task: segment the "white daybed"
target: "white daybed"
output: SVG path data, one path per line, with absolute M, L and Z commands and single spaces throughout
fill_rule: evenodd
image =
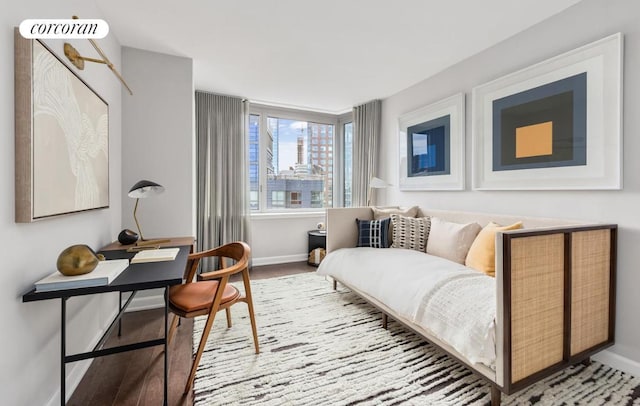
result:
M 613 344 L 615 315 L 615 266 L 617 225 L 586 224 L 554 219 L 521 217 L 422 209 L 417 217 L 430 216 L 457 223 L 478 222 L 482 227 L 492 221 L 505 224 L 522 221 L 524 229 L 496 233 L 495 279 L 454 262 L 417 251 L 392 248 L 355 248 L 357 239 L 356 219 L 365 220 L 373 218 L 372 208 L 328 208 L 327 215 L 327 255 L 319 267 L 318 272 L 340 282 L 383 311 L 383 324 L 388 315 L 416 332 L 466 365 L 491 383 L 492 404 L 499 404 L 501 392 L 510 394 L 570 365 L 587 361 L 592 354 Z

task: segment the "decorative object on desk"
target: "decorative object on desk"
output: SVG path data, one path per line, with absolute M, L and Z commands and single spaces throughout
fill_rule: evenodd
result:
M 133 95 L 132 91 L 125 81 L 121 74 L 117 70 L 101 48 L 97 44 L 94 39 L 88 38 L 90 43 L 102 59 L 99 59 L 81 56 L 77 50 L 69 43 L 64 43 L 64 53 L 74 66 L 80 70 L 84 70 L 84 61 L 105 64 L 121 82 L 124 87 L 126 88 L 130 95 Z M 78 16 L 72 16 L 73 19 L 78 19 Z
M 69 276 L 61 275 L 60 272 L 55 272 L 35 283 L 36 292 L 51 291 L 65 289 L 82 288 L 94 286 L 101 286 L 110 284 L 118 275 L 128 267 L 129 263 L 128 259 L 118 259 L 116 260 L 101 261 L 96 264 L 95 270 L 89 274 L 80 274 L 73 276 Z
M 136 202 L 134 208 L 133 216 L 137 227 L 140 240 L 137 245 L 149 245 L 158 244 L 164 242 L 168 242 L 171 241 L 167 239 L 157 240 L 148 240 L 144 238 L 137 216 L 137 210 L 140 198 L 145 198 L 162 193 L 164 191 L 164 187 L 157 183 L 147 180 L 141 180 L 132 186 L 128 193 L 128 197 L 135 198 Z
M 15 221 L 20 223 L 31 222 L 49 217 L 109 207 L 109 175 L 108 104 L 92 89 L 71 70 L 42 41 L 23 38 L 16 27 L 14 35 L 15 55 Z
M 622 34 L 618 33 L 473 88 L 473 190 L 589 190 L 622 188 L 622 83 L 623 51 Z
M 57 268 L 59 272 L 66 276 L 73 276 L 80 275 L 92 272 L 97 266 L 100 261 L 104 260 L 104 256 L 100 254 L 96 254 L 95 251 L 86 245 L 81 244 L 79 245 L 73 245 L 63 250 L 59 255 L 57 261 Z
M 174 261 L 179 251 L 179 248 L 163 248 L 161 249 L 143 250 L 138 252 L 131 260 L 131 264 L 138 263 L 156 262 L 169 261 Z
M 465 112 L 465 96 L 462 92 L 447 98 L 405 114 L 399 117 L 399 184 L 400 190 L 464 190 Z
M 129 229 L 125 229 L 120 232 L 118 236 L 118 240 L 121 244 L 125 245 L 129 245 L 134 243 L 138 241 L 138 234 L 133 231 Z
M 377 177 L 374 177 L 370 180 L 369 185 L 368 198 L 367 202 L 367 206 L 371 206 L 372 195 L 373 189 L 376 189 L 385 188 L 392 185 Z

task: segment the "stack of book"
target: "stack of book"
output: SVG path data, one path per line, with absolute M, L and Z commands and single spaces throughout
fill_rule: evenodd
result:
M 108 285 L 123 271 L 128 267 L 129 263 L 128 259 L 120 259 L 116 260 L 100 261 L 95 269 L 91 272 L 86 274 L 73 276 L 66 276 L 57 271 L 35 283 L 36 292 L 42 292 L 58 290 L 90 287 Z

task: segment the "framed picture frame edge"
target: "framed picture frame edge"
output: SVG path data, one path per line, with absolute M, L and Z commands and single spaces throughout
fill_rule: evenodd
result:
M 103 98 L 61 58 L 44 42 L 36 39 L 26 39 L 20 33 L 18 27 L 14 27 L 14 92 L 15 126 L 14 130 L 15 154 L 14 163 L 15 175 L 15 202 L 14 206 L 16 223 L 30 223 L 52 218 L 96 210 L 110 208 L 109 155 L 109 103 Z M 104 105 L 106 113 L 106 170 L 104 174 L 106 178 L 106 204 L 82 209 L 65 211 L 39 216 L 34 211 L 34 189 L 35 185 L 34 176 L 34 109 L 33 105 L 34 95 L 34 83 L 33 64 L 34 46 L 36 42 L 40 45 L 77 80 Z
M 465 110 L 466 96 L 465 92 L 459 92 L 430 104 L 426 105 L 403 114 L 398 117 L 399 150 L 399 190 L 404 191 L 460 191 L 465 189 L 465 158 L 465 125 L 466 119 Z M 409 126 L 435 119 L 448 109 L 450 113 L 452 130 L 449 138 L 455 141 L 455 148 L 451 147 L 451 168 L 452 174 L 420 177 L 418 181 L 407 181 L 408 177 L 402 175 L 407 172 L 407 159 L 406 155 L 407 139 L 406 131 Z M 428 179 L 423 182 L 419 180 Z
M 14 79 L 15 131 L 15 222 L 19 223 L 32 222 L 33 218 L 32 190 L 33 180 L 31 168 L 32 162 L 32 122 L 31 118 L 32 114 L 31 104 L 32 96 L 32 72 L 31 67 L 33 42 L 22 37 L 18 27 L 14 27 L 14 56 L 15 60 Z M 29 91 L 23 91 L 24 86 L 29 86 Z M 17 159 L 22 156 L 27 159 Z
M 491 190 L 620 190 L 623 186 L 623 98 L 624 38 L 623 33 L 617 32 L 510 73 L 474 87 L 471 92 L 472 100 L 472 116 L 471 120 L 472 130 L 472 177 L 472 190 L 486 191 Z M 613 75 L 602 75 L 610 85 L 606 91 L 616 93 L 608 98 L 613 101 L 613 113 L 602 112 L 605 121 L 609 121 L 610 132 L 615 138 L 615 163 L 607 162 L 613 166 L 608 167 L 609 178 L 603 180 L 586 176 L 567 180 L 575 182 L 563 184 L 552 177 L 549 184 L 542 185 L 528 183 L 526 178 L 515 187 L 513 185 L 488 182 L 484 179 L 485 159 L 482 149 L 487 141 L 483 128 L 488 124 L 482 120 L 487 117 L 481 98 L 492 92 L 497 93 L 496 87 L 502 84 L 504 89 L 550 75 L 567 67 L 589 61 L 588 55 L 596 50 L 610 55 L 606 63 Z M 513 81 L 525 77 L 518 82 Z

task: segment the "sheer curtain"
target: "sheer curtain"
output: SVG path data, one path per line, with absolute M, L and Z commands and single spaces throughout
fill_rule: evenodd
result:
M 208 249 L 238 240 L 249 242 L 249 208 L 248 165 L 246 131 L 248 120 L 248 103 L 239 98 L 197 91 L 195 95 L 196 109 L 197 199 L 197 250 Z
M 375 100 L 353 108 L 353 165 L 352 202 L 353 206 L 365 206 L 369 200 L 370 189 L 369 184 L 372 177 L 376 176 L 378 160 L 378 146 L 380 142 L 381 122 L 381 100 Z

